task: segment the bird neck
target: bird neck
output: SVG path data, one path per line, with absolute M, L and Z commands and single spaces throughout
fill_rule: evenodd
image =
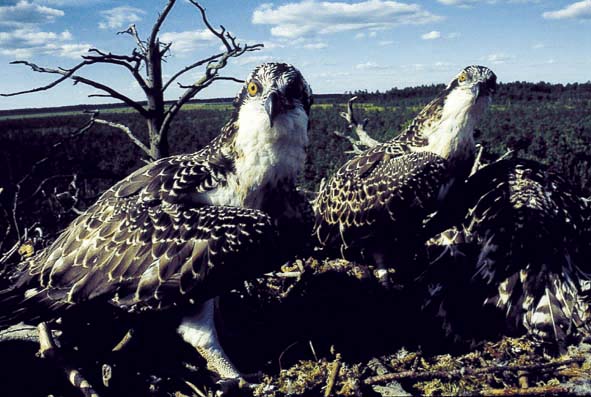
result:
M 437 109 L 432 111 L 433 115 L 429 121 L 425 121 L 417 134 L 421 139 L 417 145 L 410 148 L 414 151 L 426 151 L 435 153 L 453 163 L 462 162 L 467 162 L 474 157 L 475 145 L 473 134 L 475 124 L 486 107 L 487 103 L 487 98 L 476 99 L 471 91 L 457 89 L 448 93 L 443 103 Z
M 305 149 L 308 142 L 307 126 L 308 118 L 304 110 L 300 108 L 278 115 L 271 126 L 267 115 L 262 108 L 246 105 L 238 114 L 232 148 L 235 155 L 234 163 L 236 172 L 228 179 L 228 186 L 235 190 L 240 205 L 252 208 L 260 208 L 265 199 L 265 195 L 272 191 L 280 184 L 295 184 L 296 178 L 303 170 L 306 154 Z

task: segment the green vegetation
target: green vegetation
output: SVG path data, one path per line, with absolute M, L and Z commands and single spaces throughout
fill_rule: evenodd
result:
M 79 207 L 92 202 L 100 192 L 141 165 L 143 153 L 120 131 L 103 125 L 97 125 L 82 136 L 72 139 L 64 138 L 88 121 L 88 115 L 82 113 L 83 106 L 42 110 L 48 113 L 41 118 L 39 110 L 11 111 L 0 112 L 0 186 L 6 191 L 0 197 L 5 208 L 9 208 L 6 201 L 18 181 L 30 171 L 35 161 L 50 155 L 49 159 L 36 169 L 33 176 L 37 182 L 52 177 L 43 187 L 51 190 L 56 183 L 60 190 L 71 181 L 67 178 L 54 178 L 55 175 L 77 175 L 77 185 L 81 189 Z M 591 83 L 562 85 L 523 83 L 500 84 L 492 106 L 480 123 L 476 140 L 484 145 L 484 160 L 492 160 L 512 148 L 521 156 L 538 160 L 556 168 L 586 195 L 591 193 Z M 345 152 L 350 149 L 348 142 L 335 136 L 332 131 L 346 129 L 346 123 L 339 115 L 352 95 L 360 97 L 356 106 L 358 119 L 369 118 L 367 129 L 377 140 L 387 140 L 397 135 L 422 107 L 440 91 L 442 86 L 435 85 L 411 88 L 394 89 L 381 93 L 358 92 L 339 95 L 317 95 L 312 112 L 309 153 L 303 183 L 307 189 L 316 189 L 322 179 L 330 174 L 351 155 Z M 178 116 L 171 129 L 170 140 L 171 154 L 196 151 L 214 137 L 229 117 L 232 108 L 230 99 L 191 102 Z M 125 124 L 140 137 L 146 128 L 145 122 L 136 115 L 120 105 L 101 106 L 102 118 Z M 32 220 L 41 215 L 33 197 L 26 205 L 31 207 L 23 212 Z M 29 197 L 33 192 L 24 187 L 20 197 Z M 53 143 L 65 139 L 65 143 L 58 148 L 52 148 Z

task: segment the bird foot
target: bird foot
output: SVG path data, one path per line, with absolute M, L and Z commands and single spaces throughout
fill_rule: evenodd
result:
M 218 389 L 215 394 L 216 397 L 222 397 L 241 396 L 239 397 L 251 396 L 253 391 L 258 387 L 263 373 L 259 373 L 249 374 L 245 374 L 238 378 L 224 378 L 217 381 L 216 384 Z
M 225 397 L 233 395 L 237 395 L 249 384 L 241 377 L 239 378 L 225 378 L 221 379 L 216 382 L 217 390 L 215 393 L 215 397 Z

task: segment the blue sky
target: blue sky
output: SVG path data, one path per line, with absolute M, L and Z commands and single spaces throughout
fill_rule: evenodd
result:
M 515 81 L 584 82 L 591 80 L 591 0 L 438 0 L 424 1 L 402 0 L 286 0 L 269 2 L 250 0 L 202 0 L 213 25 L 223 24 L 243 42 L 265 44 L 265 49 L 233 60 L 222 74 L 244 78 L 255 65 L 264 61 L 279 60 L 294 64 L 299 68 L 317 93 L 340 93 L 359 89 L 378 90 L 449 81 L 461 68 L 469 64 L 482 64 L 491 67 L 503 82 Z M 155 18 L 165 4 L 165 0 L 0 0 L 0 92 L 4 93 L 33 87 L 51 81 L 51 76 L 36 73 L 23 66 L 8 65 L 11 60 L 22 59 L 47 67 L 71 67 L 81 60 L 79 56 L 90 47 L 127 55 L 134 46 L 130 36 L 115 34 L 135 22 L 141 36 L 146 37 Z M 164 75 L 170 75 L 183 66 L 219 51 L 220 43 L 205 32 L 196 8 L 184 0 L 178 0 L 162 30 L 162 41 L 173 41 L 172 52 L 165 66 Z M 97 90 L 67 82 L 49 91 L 0 99 L 0 109 L 106 102 L 104 98 L 87 98 Z M 91 67 L 85 70 L 84 75 L 112 85 L 132 98 L 142 99 L 140 90 L 123 70 L 113 67 Z M 219 82 L 200 94 L 200 98 L 233 96 L 239 88 L 237 83 Z M 189 84 L 199 75 L 197 70 L 184 76 L 179 82 Z M 182 91 L 174 87 L 167 95 L 168 100 L 176 98 Z

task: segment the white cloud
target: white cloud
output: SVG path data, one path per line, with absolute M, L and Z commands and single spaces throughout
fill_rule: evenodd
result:
M 138 8 L 127 6 L 121 6 L 100 12 L 104 20 L 97 25 L 102 29 L 121 29 L 141 20 L 143 15 L 147 13 L 143 10 Z
M 385 69 L 389 67 L 382 65 L 381 65 L 374 62 L 368 61 L 368 62 L 357 64 L 354 69 L 363 70 L 372 70 Z
M 455 39 L 461 37 L 461 34 L 458 32 L 453 32 L 449 33 L 446 37 L 449 39 Z
M 421 38 L 424 40 L 433 40 L 438 39 L 441 37 L 441 33 L 438 31 L 432 31 L 421 35 Z
M 64 12 L 60 10 L 36 4 L 25 0 L 22 0 L 13 5 L 0 6 L 0 25 L 9 26 L 21 27 L 24 25 L 33 25 L 52 21 L 59 17 L 63 16 Z
M 263 24 L 272 25 L 271 34 L 275 36 L 293 38 L 309 35 L 320 34 L 329 34 L 347 31 L 372 30 L 389 29 L 399 25 L 408 24 L 423 24 L 440 20 L 443 18 L 425 10 L 419 5 L 386 0 L 368 0 L 351 3 L 332 1 L 319 2 L 315 0 L 303 0 L 298 2 L 288 3 L 275 8 L 273 4 L 263 4 L 254 11 L 252 18 L 253 24 Z
M 82 0 L 84 1 L 78 0 L 36 0 L 37 3 L 42 3 L 50 5 L 63 6 L 75 6 L 80 7 L 87 6 L 98 3 L 104 2 L 107 0 Z
M 388 46 L 394 44 L 394 41 L 392 40 L 381 40 L 383 41 L 379 41 L 378 44 L 380 46 Z
M 276 41 L 265 41 L 263 42 L 264 46 L 265 51 L 266 50 L 270 50 L 278 48 L 284 48 L 288 45 L 287 44 L 282 42 Z M 252 42 L 257 42 L 255 41 L 248 41 L 249 43 Z
M 236 62 L 239 65 L 257 64 L 261 64 L 272 60 L 274 58 L 273 57 L 266 55 L 251 55 L 249 56 L 242 56 L 237 59 Z
M 87 51 L 93 45 L 84 43 L 70 43 L 73 37 L 71 33 L 67 30 L 60 33 L 39 31 L 38 29 L 26 27 L 7 32 L 0 32 L 0 54 L 20 59 L 32 57 L 36 55 L 51 55 L 72 58 L 76 58 Z
M 172 43 L 171 49 L 177 53 L 184 54 L 196 51 L 198 49 L 211 44 L 217 40 L 213 33 L 207 29 L 200 30 L 179 32 L 165 32 L 160 37 L 161 42 Z
M 496 53 L 492 54 L 489 54 L 486 58 L 485 56 L 486 61 L 487 61 L 493 64 L 502 64 L 513 59 L 513 56 L 508 55 L 503 53 Z
M 548 19 L 591 19 L 591 0 L 584 0 L 577 2 L 573 3 L 559 10 L 547 12 L 543 12 L 543 18 Z
M 487 4 L 508 3 L 539 3 L 540 0 L 436 0 L 440 3 L 447 5 L 463 7 L 465 8 L 470 7 L 476 4 L 487 3 Z
M 544 43 L 541 43 L 539 42 L 532 45 L 533 50 L 534 49 L 542 49 L 546 47 Z
M 438 2 L 443 4 L 445 5 L 464 6 L 469 6 L 471 5 L 479 2 L 479 0 L 438 0 Z
M 323 49 L 328 47 L 328 44 L 324 42 L 313 42 L 315 43 L 310 43 L 304 44 L 304 46 L 303 47 L 307 49 Z

